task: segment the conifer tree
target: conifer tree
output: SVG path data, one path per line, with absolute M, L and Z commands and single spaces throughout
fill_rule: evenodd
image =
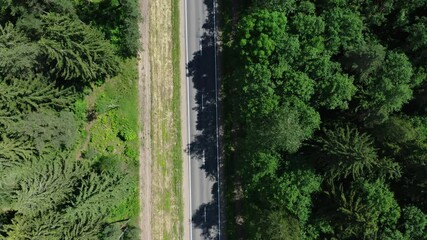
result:
M 36 152 L 36 149 L 32 145 L 32 144 L 22 139 L 12 139 L 4 135 L 0 137 L 0 172 L 5 169 L 11 167 L 18 165 L 22 165 L 25 161 L 30 159 Z
M 27 78 L 33 75 L 34 70 L 36 69 L 38 65 L 37 58 L 39 54 L 40 50 L 37 43 L 30 42 L 28 38 L 20 31 L 13 26 L 14 25 L 9 22 L 2 26 L 0 24 L 0 77 L 4 79 L 17 78 Z
M 347 126 L 344 128 L 339 127 L 334 130 L 326 130 L 325 136 L 319 140 L 321 150 L 324 154 L 323 159 L 327 171 L 327 175 L 332 178 L 352 176 L 354 180 L 357 177 L 372 171 L 376 163 L 378 157 L 375 149 L 373 145 L 373 140 L 365 133 L 360 133 L 357 129 Z
M 78 129 L 77 123 L 74 117 L 73 113 L 66 111 L 56 112 L 47 109 L 43 109 L 37 112 L 32 112 L 25 115 L 22 120 L 8 125 L 7 131 L 11 134 L 25 138 L 27 141 L 32 142 L 39 153 L 47 151 L 59 151 L 71 149 L 74 145 L 77 137 Z
M 50 108 L 60 110 L 69 106 L 74 98 L 71 89 L 58 89 L 54 83 L 49 83 L 41 77 L 35 77 L 37 78 L 19 79 L 15 79 L 8 81 L 0 80 L 0 108 L 6 111 L 8 116 L 18 116 L 24 114 L 44 108 Z
M 54 78 L 68 80 L 74 80 L 88 82 L 105 79 L 105 77 L 114 75 L 117 71 L 117 64 L 112 45 L 106 40 L 101 32 L 87 25 L 78 19 L 53 13 L 49 13 L 41 16 L 42 24 L 42 35 L 39 43 L 48 64 L 47 70 Z

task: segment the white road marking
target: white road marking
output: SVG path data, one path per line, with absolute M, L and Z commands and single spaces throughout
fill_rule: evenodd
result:
M 218 189 L 218 193 L 217 191 L 218 200 L 217 198 L 218 204 L 218 239 L 220 240 L 221 238 L 221 217 L 220 212 L 221 214 L 220 207 L 221 209 L 220 188 L 220 168 L 219 141 L 219 133 L 218 118 L 219 120 L 218 111 L 218 89 L 217 68 L 217 63 L 216 32 L 216 0 L 213 0 L 213 21 L 214 27 L 213 36 L 214 44 L 213 42 L 214 47 L 214 51 L 215 81 L 215 96 L 216 102 L 215 100 L 216 114 L 216 139 L 217 161 L 217 169 Z
M 202 155 L 203 165 L 205 165 L 205 151 L 204 149 Z

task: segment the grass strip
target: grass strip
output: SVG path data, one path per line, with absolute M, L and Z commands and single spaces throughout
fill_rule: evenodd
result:
M 182 183 L 183 179 L 182 162 L 183 161 L 182 156 L 181 120 L 180 105 L 181 78 L 180 63 L 180 10 L 179 6 L 180 2 L 179 0 L 171 0 L 172 10 L 172 53 L 173 75 L 173 97 L 172 101 L 173 107 L 174 128 L 176 131 L 176 140 L 175 145 L 173 149 L 173 183 L 175 188 L 175 192 L 178 202 L 178 206 L 177 213 L 179 217 L 180 224 L 179 233 L 175 236 L 181 236 L 178 238 L 182 239 L 183 235 L 183 204 Z

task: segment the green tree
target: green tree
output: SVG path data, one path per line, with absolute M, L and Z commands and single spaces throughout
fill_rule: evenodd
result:
M 65 14 L 74 13 L 74 7 L 72 2 L 65 0 L 41 0 L 43 1 L 35 0 L 5 0 L 1 2 L 9 8 L 13 16 L 20 16 L 28 14 L 39 14 L 48 11 L 63 13 Z
M 31 239 L 35 239 L 39 238 L 48 240 L 52 240 L 61 239 L 61 230 L 60 226 L 62 225 L 60 214 L 53 212 L 46 212 L 36 216 L 16 215 L 13 219 L 13 224 L 9 224 L 5 226 L 5 231 L 7 234 L 7 239 L 18 240 Z
M 319 56 L 308 63 L 305 63 L 303 67 L 304 71 L 308 73 L 310 77 L 316 81 L 316 85 L 315 96 L 313 100 L 313 105 L 315 105 L 329 109 L 344 109 L 348 108 L 348 103 L 352 98 L 356 91 L 356 88 L 353 84 L 353 78 L 342 72 L 339 64 L 330 60 L 330 56 L 326 55 Z
M 141 44 L 139 40 L 140 38 L 138 24 L 139 19 L 140 21 L 140 13 L 138 10 L 138 1 L 134 0 L 123 0 L 119 2 L 121 3 L 123 23 L 120 29 L 123 34 L 123 39 L 120 45 L 124 54 L 128 56 L 136 56 Z
M 15 28 L 12 23 L 7 23 L 3 26 L 0 26 L 0 77 L 4 79 L 19 78 L 27 78 L 32 76 L 38 65 L 37 58 L 39 56 L 40 50 L 37 44 L 33 42 L 30 42 L 28 38 L 20 31 Z
M 389 52 L 386 56 L 381 68 L 379 68 L 373 76 L 359 82 L 358 83 L 360 87 L 360 94 L 358 97 L 360 100 L 360 110 L 365 113 L 365 120 L 370 124 L 376 124 L 384 122 L 392 112 L 399 111 L 403 104 L 408 102 L 412 97 L 412 88 L 416 86 L 419 83 L 413 77 L 413 71 L 412 66 L 407 57 L 407 56 L 401 53 Z
M 75 143 L 78 131 L 78 126 L 74 117 L 73 113 L 67 111 L 63 111 L 56 113 L 50 110 L 44 110 L 37 112 L 31 112 L 24 117 L 23 120 L 8 126 L 8 132 L 29 138 L 28 141 L 31 141 L 34 145 L 38 152 L 49 151 L 47 148 L 51 147 L 55 150 L 60 150 L 71 149 Z
M 120 55 L 128 57 L 136 57 L 137 53 L 140 47 L 139 37 L 140 39 L 138 24 L 141 18 L 137 0 L 127 0 L 113 1 L 110 0 L 106 1 L 79 1 L 74 4 L 79 18 L 80 19 L 87 24 L 94 25 L 104 33 L 106 38 L 116 47 Z
M 241 102 L 237 104 L 239 105 L 239 111 L 243 114 L 242 119 L 246 119 L 249 121 L 254 118 L 258 117 L 262 117 L 267 115 L 276 109 L 279 103 L 280 98 L 276 93 L 274 84 L 270 78 L 271 74 L 269 70 L 266 65 L 258 64 L 253 64 L 247 71 L 246 75 L 240 81 L 239 98 Z
M 112 45 L 108 41 L 104 40 L 103 34 L 97 30 L 85 24 L 78 19 L 53 13 L 49 13 L 41 16 L 42 23 L 41 34 L 41 38 L 38 42 L 47 61 L 47 70 L 54 78 L 86 82 L 92 82 L 116 74 L 118 65 Z M 73 28 L 73 32 L 68 30 Z
M 352 176 L 353 180 L 354 179 L 367 173 L 370 173 L 376 164 L 378 157 L 375 149 L 373 145 L 373 139 L 365 133 L 360 133 L 357 129 L 346 126 L 345 128 L 339 127 L 333 130 L 325 130 L 325 136 L 319 139 L 320 148 L 323 154 L 322 159 L 328 176 L 332 178 Z
M 425 51 L 425 50 L 427 46 L 427 17 L 421 17 L 416 19 L 416 20 L 412 25 L 407 28 L 407 30 L 409 34 L 408 38 L 408 42 L 412 51 Z
M 250 218 L 254 221 L 247 224 L 249 225 L 248 239 L 259 240 L 265 239 L 278 240 L 300 239 L 300 225 L 299 221 L 292 216 L 285 210 L 279 208 L 279 209 L 270 210 L 256 209 L 252 210 L 254 217 Z M 260 218 L 255 216 L 264 216 Z
M 283 206 L 290 213 L 297 218 L 300 222 L 304 223 L 308 220 L 311 213 L 312 201 L 312 194 L 320 190 L 320 186 L 321 178 L 310 169 L 292 169 L 283 173 L 271 187 L 269 193 L 270 197 L 266 197 L 273 203 L 273 206 Z
M 378 69 L 382 67 L 385 59 L 386 53 L 386 48 L 379 43 L 374 40 L 367 40 L 366 43 L 358 46 L 345 52 L 344 57 L 342 61 L 343 66 L 346 71 L 356 76 L 356 80 L 359 82 L 364 82 L 368 80 Z
M 318 46 L 318 41 L 320 41 L 322 45 L 324 41 L 323 37 L 325 29 L 325 23 L 321 17 L 316 15 L 315 10 L 317 9 L 313 3 L 306 1 L 301 1 L 298 7 L 299 12 L 296 13 L 290 20 L 290 30 L 293 34 L 297 35 L 300 40 L 304 43 L 303 47 L 310 46 Z M 324 47 L 321 48 L 324 50 Z
M 45 108 L 58 109 L 63 109 L 69 106 L 74 98 L 74 96 L 71 89 L 60 89 L 56 88 L 54 83 L 47 83 L 44 79 L 37 77 L 38 78 L 16 79 L 9 81 L 4 81 L 0 80 L 0 109 L 6 110 L 8 116 L 17 116 L 41 109 Z
M 424 213 L 418 208 L 414 206 L 409 206 L 404 208 L 403 207 L 402 215 L 404 216 L 402 216 L 404 220 L 403 225 L 403 229 L 404 235 L 406 239 L 427 239 L 427 215 Z
M 328 9 L 321 14 L 325 22 L 326 30 L 326 45 L 333 53 L 337 53 L 342 50 L 348 50 L 359 45 L 363 43 L 364 38 L 363 36 L 364 26 L 362 18 L 359 12 L 346 8 L 338 8 L 337 7 Z
M 300 101 L 303 103 L 309 103 L 313 95 L 314 95 L 316 82 L 310 78 L 306 73 L 298 71 L 289 70 L 283 73 L 283 80 L 278 80 L 278 84 L 277 88 L 278 90 L 278 94 L 288 102 L 296 101 Z M 286 99 L 288 98 L 293 100 Z
M 251 145 L 253 149 L 271 149 L 290 152 L 296 152 L 299 148 L 304 140 L 308 139 L 319 126 L 320 122 L 320 118 L 317 112 L 312 108 L 296 98 L 295 97 L 293 102 L 280 107 L 266 118 L 259 121 L 254 121 L 253 126 L 249 126 L 247 140 L 248 138 L 248 145 Z
M 275 79 L 280 77 L 286 68 L 286 64 L 285 59 L 278 57 L 277 51 L 281 51 L 283 45 L 282 42 L 286 36 L 285 32 L 286 20 L 284 14 L 277 12 L 272 12 L 265 10 L 261 10 L 244 17 L 239 22 L 236 34 L 236 41 L 239 45 L 235 49 L 238 56 L 243 62 L 238 79 L 234 80 L 238 88 L 237 96 L 240 100 L 239 107 L 243 116 L 249 120 L 255 117 L 259 117 L 266 116 L 278 106 L 280 98 L 277 94 Z
M 246 162 L 241 171 L 242 179 L 245 185 L 245 195 L 247 199 L 251 199 L 253 203 L 257 204 L 256 206 L 262 209 L 272 209 L 279 208 L 286 211 L 302 223 L 307 221 L 311 212 L 311 198 L 312 194 L 320 190 L 320 184 L 321 180 L 320 176 L 316 175 L 313 170 L 307 167 L 297 166 L 291 166 L 290 162 L 283 159 L 279 154 L 270 152 L 258 152 L 251 154 L 245 153 Z
M 280 156 L 273 152 L 263 151 L 245 151 L 245 160 L 246 165 L 242 166 L 241 173 L 242 176 L 247 176 L 242 179 L 247 187 L 248 191 L 261 187 L 262 188 L 267 188 L 267 186 L 263 186 L 263 183 L 269 179 L 273 179 L 276 175 L 278 169 L 280 165 Z
M 274 11 L 260 10 L 261 11 L 254 12 L 244 17 L 240 20 L 237 28 L 236 37 L 238 44 L 238 50 L 243 59 L 251 63 L 265 63 L 275 50 L 281 47 L 280 42 L 286 37 L 286 28 L 287 20 L 284 14 L 279 12 Z
M 86 170 L 77 163 L 66 163 L 62 157 L 55 157 L 52 159 L 48 158 L 33 161 L 26 165 L 20 170 L 24 173 L 19 178 L 14 189 L 13 188 L 11 194 L 12 204 L 12 208 L 19 214 L 30 216 L 45 212 L 54 209 L 68 200 L 75 189 L 74 188 L 78 180 Z
M 383 151 L 392 156 L 398 156 L 405 146 L 406 143 L 413 141 L 416 137 L 416 131 L 412 125 L 411 121 L 404 117 L 392 116 L 382 124 L 377 126 L 373 131 L 375 137 L 382 147 Z
M 255 9 L 263 9 L 278 10 L 287 14 L 295 11 L 297 7 L 297 1 L 293 0 L 286 1 L 280 0 L 271 0 L 267 1 L 259 0 L 254 0 L 253 3 L 252 3 Z
M 343 190 L 343 188 L 333 189 L 331 194 L 338 203 L 338 208 L 339 216 L 333 222 L 337 230 L 336 235 L 339 239 L 373 239 L 387 229 L 394 229 L 400 216 L 400 208 L 394 197 L 394 195 L 382 181 L 376 181 L 372 183 L 363 181 L 357 181 L 352 184 L 350 190 Z
M 126 196 L 130 191 L 129 185 L 130 177 L 118 172 L 114 173 L 108 172 L 98 173 L 86 163 L 74 161 L 64 153 L 59 155 L 46 155 L 25 165 L 25 166 L 10 172 L 1 178 L 1 196 L 8 195 L 10 209 L 16 212 L 11 223 L 5 226 L 7 236 L 11 239 L 34 239 L 41 235 L 45 239 L 99 239 L 101 231 L 111 210 L 121 201 L 122 196 Z M 2 185 L 7 179 L 14 179 L 11 184 Z
M 301 50 L 295 62 L 292 62 L 291 66 L 301 70 L 303 74 L 307 74 L 315 83 L 315 92 L 313 101 L 313 105 L 320 107 L 325 107 L 329 109 L 334 109 L 338 108 L 343 109 L 347 108 L 347 104 L 351 99 L 354 94 L 356 89 L 353 83 L 353 78 L 343 73 L 339 64 L 331 60 L 331 54 L 325 49 L 325 23 L 322 17 L 317 16 L 315 12 L 316 8 L 314 4 L 303 0 L 298 7 L 300 12 L 296 13 L 294 17 L 290 18 L 290 32 L 298 37 Z
M 10 167 L 22 164 L 24 162 L 30 159 L 36 154 L 36 150 L 34 146 L 29 142 L 21 138 L 14 138 L 12 139 L 6 135 L 0 136 L 0 173 L 7 168 Z
M 102 230 L 105 223 L 105 219 L 107 216 L 105 213 L 99 212 L 95 208 L 90 210 L 84 211 L 71 211 L 67 213 L 64 219 L 65 223 L 62 229 L 62 239 L 70 240 L 74 239 L 79 240 L 96 240 L 100 239 Z

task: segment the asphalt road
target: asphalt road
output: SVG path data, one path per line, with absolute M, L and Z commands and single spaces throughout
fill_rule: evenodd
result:
M 219 213 L 220 205 L 219 199 L 218 150 L 218 124 L 217 91 L 216 46 L 214 46 L 215 39 L 214 35 L 215 23 L 214 0 L 185 0 L 185 36 L 187 76 L 187 102 L 189 146 L 189 158 L 190 204 L 191 218 L 190 239 L 220 239 L 220 224 Z

